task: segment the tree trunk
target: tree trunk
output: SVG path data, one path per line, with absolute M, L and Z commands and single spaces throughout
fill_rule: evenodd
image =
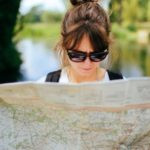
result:
M 14 44 L 12 40 L 13 38 L 14 29 L 16 24 L 17 16 L 21 0 L 10 0 L 8 1 L 4 0 L 0 0 L 0 83 L 12 82 L 17 81 L 18 78 L 20 74 L 19 72 L 21 63 L 22 63 L 19 52 L 17 52 L 17 51 Z

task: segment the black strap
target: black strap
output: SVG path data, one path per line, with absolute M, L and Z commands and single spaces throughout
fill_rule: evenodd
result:
M 121 73 L 116 73 L 109 70 L 107 70 L 109 77 L 110 80 L 114 80 L 123 79 L 123 77 Z
M 48 73 L 47 77 L 46 78 L 45 82 L 59 82 L 60 74 L 61 74 L 61 70 L 59 70 L 52 72 Z M 115 73 L 111 71 L 107 70 L 109 77 L 110 81 L 111 80 L 123 79 L 123 77 L 121 73 Z
M 48 73 L 46 78 L 45 82 L 59 82 L 60 74 L 61 74 L 61 70 L 59 70 L 52 72 Z

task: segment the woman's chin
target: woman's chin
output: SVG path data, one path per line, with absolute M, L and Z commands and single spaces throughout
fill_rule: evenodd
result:
M 81 75 L 84 76 L 90 76 L 88 75 L 93 74 L 93 69 L 81 69 L 80 72 Z

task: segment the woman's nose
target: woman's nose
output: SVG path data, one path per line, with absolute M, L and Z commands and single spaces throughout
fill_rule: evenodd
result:
M 84 63 L 89 64 L 93 63 L 92 62 L 89 57 L 87 57 L 84 62 Z

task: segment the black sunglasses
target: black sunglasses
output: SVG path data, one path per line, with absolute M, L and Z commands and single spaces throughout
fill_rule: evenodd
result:
M 71 61 L 76 62 L 81 62 L 85 61 L 88 56 L 90 60 L 94 62 L 99 62 L 105 59 L 108 53 L 108 50 L 107 49 L 101 52 L 97 51 L 96 51 L 88 53 L 82 51 L 74 50 L 67 50 L 68 55 Z

